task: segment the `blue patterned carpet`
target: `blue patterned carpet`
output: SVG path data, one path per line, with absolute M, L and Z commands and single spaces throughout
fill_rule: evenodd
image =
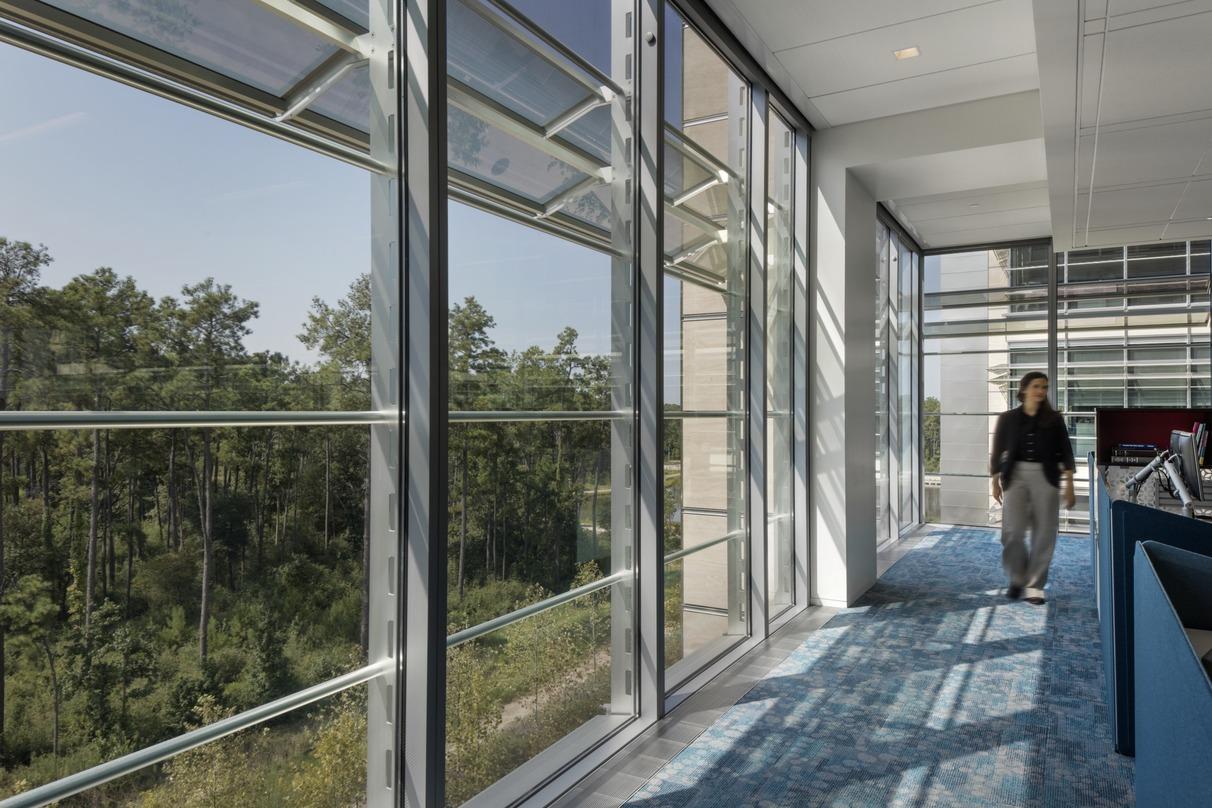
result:
M 860 603 L 833 618 L 631 797 L 628 805 L 648 807 L 695 806 L 1121 806 L 1133 804 L 1133 762 L 1111 748 L 1102 684 L 1088 545 L 1083 539 L 1059 539 L 1045 608 L 1004 599 L 998 536 L 988 529 L 940 529 L 893 566 Z

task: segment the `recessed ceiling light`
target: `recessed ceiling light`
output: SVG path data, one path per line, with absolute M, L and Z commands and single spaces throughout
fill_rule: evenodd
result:
M 904 49 L 894 51 L 894 55 L 897 60 L 903 60 L 913 58 L 920 55 L 920 49 L 916 46 L 912 46 Z
M 980 206 L 979 203 L 971 203 L 967 206 L 970 208 L 977 208 Z

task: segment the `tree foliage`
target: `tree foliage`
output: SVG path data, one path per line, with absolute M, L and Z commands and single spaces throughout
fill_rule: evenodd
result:
M 307 428 L 266 427 L 0 433 L 0 797 L 22 791 L 287 694 L 365 664 L 368 630 L 368 431 L 359 427 Z M 133 279 L 105 266 L 54 288 L 40 282 L 50 251 L 0 237 L 0 410 L 256 410 L 365 409 L 371 405 L 370 281 L 359 275 L 340 301 L 313 300 L 298 337 L 319 358 L 304 364 L 278 353 L 250 351 L 245 343 L 260 307 L 210 277 L 156 300 Z M 611 422 L 601 421 L 454 419 L 449 428 L 448 558 L 451 630 L 467 627 L 599 578 L 611 568 Z M 448 660 L 448 763 L 451 800 L 470 796 L 602 710 L 610 700 L 610 592 L 601 590 L 451 650 Z M 207 745 L 63 804 L 167 806 L 218 805 L 360 805 L 365 791 L 366 690 L 362 689 Z M 571 327 L 552 335 L 552 344 L 508 352 L 494 343 L 495 320 L 474 297 L 450 306 L 450 397 L 452 412 L 609 410 L 613 399 L 609 357 L 582 354 Z

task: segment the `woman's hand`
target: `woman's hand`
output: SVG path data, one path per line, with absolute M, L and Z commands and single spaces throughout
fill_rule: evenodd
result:
M 1000 481 L 1000 475 L 994 474 L 991 479 L 991 490 L 992 496 L 998 505 L 1002 505 L 1003 493 Z
M 1066 484 L 1064 490 L 1064 508 L 1067 510 L 1071 510 L 1075 507 L 1076 501 L 1074 489 L 1071 479 Z

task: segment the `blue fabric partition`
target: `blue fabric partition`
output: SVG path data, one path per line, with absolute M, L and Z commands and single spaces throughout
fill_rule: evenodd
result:
M 1115 750 L 1126 755 L 1135 755 L 1134 728 L 1133 658 L 1134 650 L 1133 609 L 1133 553 L 1136 542 L 1149 540 L 1212 557 L 1212 523 L 1121 500 L 1112 501 L 1101 472 L 1092 485 L 1098 496 L 1097 552 L 1096 565 L 1100 637 Z
M 1135 667 L 1136 804 L 1142 808 L 1207 805 L 1212 804 L 1212 685 L 1183 628 L 1212 630 L 1212 557 L 1189 552 L 1151 541 L 1136 545 L 1133 614 L 1137 631 Z

